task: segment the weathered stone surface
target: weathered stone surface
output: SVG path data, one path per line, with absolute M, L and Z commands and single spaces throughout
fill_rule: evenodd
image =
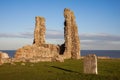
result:
M 0 65 L 4 63 L 2 59 L 0 57 Z
M 64 30 L 65 45 L 65 50 L 64 54 L 66 58 L 68 58 L 79 59 L 80 57 L 80 43 L 78 31 L 76 23 L 74 14 L 71 10 L 67 9 L 65 9 L 64 12 L 65 21 L 64 24 L 65 25 Z
M 34 39 L 33 44 L 34 44 L 38 46 L 42 45 L 40 44 L 45 44 L 45 34 L 46 30 L 45 23 L 45 19 L 42 17 L 37 16 L 35 19 L 36 19 L 36 21 L 34 33 Z
M 0 51 L 0 64 L 6 63 L 9 62 L 9 55 L 6 53 Z
M 54 58 L 53 56 L 52 61 L 63 62 L 64 62 L 64 60 L 63 56 L 59 55 L 54 55 Z
M 97 69 L 97 56 L 94 54 L 90 54 L 84 57 L 84 73 L 89 74 L 98 74 Z
M 71 11 L 69 9 L 65 9 L 64 12 L 64 16 L 65 20 L 64 24 L 65 28 L 64 26 L 64 32 L 65 46 L 65 50 L 64 54 L 65 58 L 71 58 L 71 53 L 72 45 L 71 47 L 72 42 L 71 37 L 71 28 L 72 30 L 71 25 Z
M 9 55 L 7 53 L 1 52 L 0 53 L 0 58 L 9 58 Z
M 21 58 L 22 59 L 23 58 L 28 59 L 32 59 L 33 58 L 39 61 L 43 61 L 47 60 L 45 61 L 49 61 L 50 60 L 51 62 L 51 59 L 47 59 L 45 58 L 50 58 L 54 57 L 54 55 L 58 54 L 59 50 L 59 47 L 51 44 L 44 44 L 39 47 L 35 45 L 29 46 L 31 45 L 25 46 L 24 47 L 17 50 L 15 56 L 15 58 L 20 59 Z M 42 59 L 46 59 L 44 60 Z
M 26 46 L 25 46 L 17 50 L 15 56 L 14 57 L 18 59 L 19 58 L 31 58 L 36 54 L 33 54 L 33 48 L 35 48 L 35 47 L 28 45 Z

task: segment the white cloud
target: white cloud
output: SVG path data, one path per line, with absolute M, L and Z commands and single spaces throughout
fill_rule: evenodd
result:
M 84 33 L 80 34 L 81 49 L 109 49 L 107 50 L 112 49 L 116 49 L 120 50 L 120 36 L 118 35 L 113 35 L 102 33 L 95 33 L 97 34 L 93 33 L 85 33 L 83 34 Z M 46 42 L 49 43 L 56 44 L 60 44 L 64 43 L 64 33 L 63 31 L 55 30 L 47 30 L 46 33 Z M 0 38 L 25 38 L 25 39 L 27 38 L 33 40 L 33 32 L 24 32 L 26 33 L 12 34 L 0 33 Z
M 7 37 L 9 38 L 0 38 L 0 50 L 15 50 L 22 47 L 26 45 L 31 45 L 33 41 L 32 39 L 26 38 L 11 38 Z
M 64 35 L 64 32 L 63 31 L 53 30 L 47 30 L 46 33 L 46 39 L 63 39 Z
M 95 34 L 91 33 L 93 34 L 89 33 L 84 33 L 86 34 L 80 34 L 81 41 L 82 40 L 96 40 L 109 41 L 120 41 L 120 36 L 113 35 L 102 33 L 95 33 L 97 34 L 93 33 Z
M 18 34 L 14 33 L 15 34 L 11 33 L 0 33 L 0 38 L 33 38 L 34 35 L 32 34 L 35 32 L 24 32 L 20 33 L 16 33 Z M 46 33 L 46 38 L 49 39 L 63 39 L 64 35 L 64 32 L 63 31 L 53 30 L 47 30 Z
M 14 33 L 15 34 L 11 33 L 0 33 L 0 38 L 33 38 L 33 34 L 29 32 L 25 32 L 27 33 L 16 33 L 18 34 Z
M 84 49 L 92 49 L 105 50 L 105 49 L 112 50 L 120 50 L 120 36 L 112 35 L 108 34 L 104 34 L 98 33 L 100 34 L 82 34 L 80 35 L 81 43 L 81 48 Z

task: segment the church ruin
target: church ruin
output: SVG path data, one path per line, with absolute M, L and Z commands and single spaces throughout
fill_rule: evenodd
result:
M 47 44 L 45 40 L 46 27 L 45 24 L 45 19 L 46 18 L 37 16 L 35 19 L 36 23 L 35 22 L 34 38 L 33 43 L 32 45 L 28 45 L 24 46 L 23 47 L 18 49 L 15 54 L 13 59 L 11 60 L 14 62 L 21 62 L 19 61 L 27 62 L 31 62 L 48 61 L 55 61 L 64 62 L 64 59 L 80 59 L 80 43 L 78 31 L 75 19 L 74 13 L 69 9 L 64 9 L 64 16 L 65 20 L 64 25 L 64 38 L 65 42 L 59 46 L 57 45 L 51 44 Z
M 15 58 L 19 59 L 22 58 L 28 59 L 32 58 L 34 59 L 38 59 L 38 61 L 52 61 L 52 59 L 56 56 L 62 59 L 62 58 L 65 59 L 71 59 L 69 58 L 76 59 L 80 59 L 80 43 L 78 31 L 76 23 L 74 14 L 71 10 L 67 9 L 65 9 L 64 12 L 64 16 L 65 20 L 64 25 L 64 35 L 65 43 L 60 46 L 59 46 L 52 44 L 46 44 L 45 41 L 45 34 L 46 30 L 45 23 L 45 18 L 37 16 L 35 19 L 36 19 L 34 34 L 34 36 L 33 45 L 31 45 L 25 46 L 21 48 L 16 51 Z

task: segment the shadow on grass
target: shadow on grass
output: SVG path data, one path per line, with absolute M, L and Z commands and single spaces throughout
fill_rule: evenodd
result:
M 61 70 L 68 72 L 74 73 L 81 74 L 81 73 L 74 71 L 66 69 L 59 67 L 55 66 L 51 66 L 51 67 Z

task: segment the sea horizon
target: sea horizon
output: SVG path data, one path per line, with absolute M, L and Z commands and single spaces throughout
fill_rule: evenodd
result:
M 120 50 L 81 50 L 81 56 L 84 56 L 90 54 L 96 54 L 98 56 L 103 56 L 101 57 L 105 56 L 104 57 L 116 58 L 120 58 Z M 16 51 L 17 50 L 0 50 L 0 51 L 8 53 L 8 54 L 10 57 L 14 57 L 14 55 Z

